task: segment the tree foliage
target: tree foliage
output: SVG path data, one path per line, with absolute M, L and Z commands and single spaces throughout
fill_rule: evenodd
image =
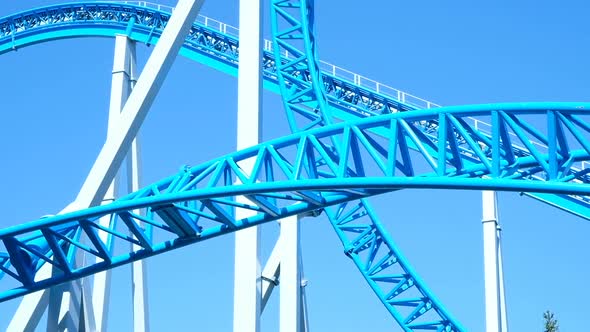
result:
M 555 317 L 554 313 L 550 312 L 552 311 L 547 310 L 547 311 L 543 313 L 544 323 L 544 332 L 557 332 L 559 331 L 559 327 L 557 319 Z

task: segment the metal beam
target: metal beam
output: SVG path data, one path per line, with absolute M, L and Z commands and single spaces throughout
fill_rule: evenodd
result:
M 307 295 L 306 290 L 305 290 L 308 284 L 308 280 L 303 279 L 303 265 L 301 262 L 301 273 L 302 277 L 301 284 L 301 316 L 300 314 L 301 320 L 300 327 L 302 332 L 309 332 L 309 314 L 307 304 Z
M 503 267 L 503 263 L 501 239 L 501 231 L 502 231 L 501 227 L 498 222 L 497 231 L 498 255 L 498 272 L 499 282 L 500 304 L 500 314 L 501 332 L 508 332 L 507 313 L 506 303 L 505 296 L 504 280 Z
M 121 117 L 120 113 L 126 102 L 131 91 L 130 80 L 131 74 L 130 70 L 131 58 L 135 58 L 135 42 L 125 35 L 117 35 L 115 39 L 115 46 L 113 66 L 109 114 L 107 132 L 107 138 L 113 135 L 117 128 Z M 101 331 L 106 328 L 108 320 L 108 314 L 111 277 L 111 269 L 94 275 L 94 280 L 92 296 L 92 300 L 97 331 Z M 119 181 L 119 176 L 116 176 L 108 189 L 103 202 L 108 203 L 115 199 L 118 191 Z M 110 221 L 110 217 L 102 217 L 99 222 L 101 225 L 109 227 Z M 100 232 L 99 235 L 101 240 L 106 243 L 109 236 L 107 232 Z M 103 259 L 97 258 L 97 262 Z
M 75 201 L 60 213 L 64 213 L 78 209 L 98 205 L 102 200 L 115 177 L 130 146 L 146 116 L 153 101 L 184 41 L 185 37 L 196 18 L 204 0 L 179 0 L 175 10 L 165 28 L 159 41 L 147 62 L 146 67 L 138 81 L 136 89 L 130 94 L 129 99 L 122 110 L 120 125 L 107 140 L 84 183 Z M 11 331 L 21 331 L 35 329 L 43 312 L 49 301 L 43 291 L 25 298 L 13 318 L 8 328 Z M 48 264 L 41 269 L 39 274 L 47 276 L 51 273 L 51 268 Z
M 275 287 L 279 285 L 280 269 L 281 257 L 281 236 L 279 235 L 274 247 L 268 260 L 262 272 L 262 286 L 261 313 L 263 312 L 270 297 Z
M 261 63 L 262 47 L 262 5 L 260 0 L 239 0 L 239 15 L 240 29 L 239 33 L 240 45 L 240 62 L 238 73 L 237 148 L 238 150 L 258 144 L 261 138 L 261 107 L 262 73 Z M 253 227 L 236 233 L 235 240 L 234 312 L 233 332 L 258 332 L 260 328 L 260 319 L 262 296 L 262 288 L 260 254 L 260 231 L 258 227 Z M 250 174 L 254 166 L 253 158 L 239 164 L 246 174 Z M 236 209 L 236 218 L 240 219 L 248 217 L 252 214 L 252 210 Z M 247 202 L 246 197 L 238 197 L 242 202 Z
M 484 264 L 485 305 L 486 332 L 501 332 L 500 311 L 500 296 L 498 268 L 498 248 L 497 225 L 497 218 L 496 195 L 495 191 L 483 191 L 482 196 L 483 220 L 482 218 L 483 230 Z
M 301 277 L 300 264 L 299 217 L 296 215 L 281 220 L 281 274 L 280 301 L 280 332 L 301 332 Z
M 100 152 L 76 199 L 76 203 L 81 207 L 86 207 L 98 205 L 102 199 L 119 168 L 150 108 L 182 45 L 187 34 L 196 18 L 204 0 L 179 0 L 172 15 L 146 64 L 144 69 L 122 110 L 120 125 L 112 136 L 107 137 L 107 141 Z
M 132 262 L 132 278 L 133 316 L 134 332 L 149 332 L 149 310 L 147 280 L 147 264 L 146 260 Z M 140 133 L 138 133 L 132 143 L 130 151 L 127 157 L 127 180 L 128 182 L 127 189 L 129 193 L 134 192 L 140 189 L 142 169 L 141 162 L 141 154 Z M 137 66 L 135 52 L 130 59 L 130 87 L 133 89 L 137 80 Z M 133 251 L 138 251 L 141 247 L 133 243 L 131 246 Z M 135 210 L 134 213 L 140 215 L 141 211 Z M 141 222 L 137 222 L 138 226 L 141 226 Z

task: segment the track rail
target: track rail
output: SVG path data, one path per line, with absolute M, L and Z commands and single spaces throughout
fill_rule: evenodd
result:
M 58 39 L 84 37 L 113 37 L 117 34 L 127 34 L 134 40 L 148 44 L 156 43 L 169 17 L 171 8 L 143 1 L 127 1 L 126 3 L 116 2 L 83 2 L 63 4 L 33 9 L 8 16 L 0 19 L 0 54 L 12 51 L 26 46 Z M 329 104 L 333 107 L 334 117 L 343 120 L 351 120 L 386 113 L 440 107 L 438 105 L 384 85 L 333 65 L 320 61 L 322 79 Z M 238 51 L 237 29 L 221 22 L 202 16 L 194 25 L 179 54 L 231 75 L 237 75 Z M 523 193 L 537 199 L 586 219 L 590 219 L 590 198 L 573 195 L 560 195 Z M 265 41 L 264 70 L 265 88 L 278 92 L 276 69 L 270 41 Z M 490 135 L 491 127 L 487 120 L 464 119 L 486 135 Z M 436 133 L 438 126 L 437 121 L 421 123 L 424 133 Z M 526 148 L 517 143 L 513 148 L 516 154 L 526 153 Z M 577 163 L 571 167 L 580 170 L 587 168 L 581 163 Z M 542 148 L 544 144 L 537 142 L 532 143 Z
M 190 169 L 143 192 L 103 209 L 97 208 L 64 217 L 56 217 L 0 232 L 4 252 L 0 253 L 0 270 L 22 285 L 0 294 L 1 301 L 219 235 L 290 215 L 325 210 L 350 256 L 390 312 L 405 330 L 463 331 L 429 292 L 401 255 L 363 198 L 389 191 L 409 187 L 488 189 L 539 192 L 529 195 L 588 219 L 587 171 L 583 166 L 590 151 L 588 140 L 587 104 L 553 104 L 501 105 L 443 109 L 439 112 L 421 112 L 390 118 L 378 115 L 439 106 L 419 99 L 413 104 L 403 91 L 387 95 L 378 83 L 373 91 L 362 86 L 362 78 L 354 73 L 349 81 L 338 76 L 335 65 L 321 73 L 316 51 L 308 12 L 303 11 L 300 29 L 278 32 L 273 41 L 275 49 L 265 42 L 264 62 L 266 86 L 291 101 L 303 97 L 312 98 L 286 103 L 292 130 L 298 132 L 328 125 L 336 118 L 346 120 L 368 117 L 376 118 L 344 125 L 315 130 L 280 148 L 263 145 L 257 151 L 260 169 L 264 168 L 264 177 L 234 190 L 230 186 L 236 179 L 249 180 L 239 169 L 240 156 L 229 156 L 207 171 Z M 140 1 L 133 3 L 80 3 L 54 6 L 17 14 L 0 20 L 0 53 L 48 40 L 86 36 L 110 36 L 121 32 L 148 44 L 156 42 L 169 17 L 164 7 Z M 231 74 L 236 75 L 239 48 L 236 28 L 202 16 L 190 32 L 181 54 Z M 248 220 L 236 220 L 230 212 L 238 196 L 246 196 L 252 203 L 241 206 L 256 211 L 258 215 Z M 74 253 L 79 249 L 103 259 L 102 263 L 74 268 Z M 52 264 L 64 273 L 45 280 L 35 280 L 35 273 L 44 262 Z M 141 248 L 136 252 L 115 256 L 112 249 L 116 241 L 138 244 Z M 303 53 L 285 42 L 293 31 L 301 32 L 306 48 Z M 418 153 L 432 172 L 419 174 L 410 150 Z M 532 114 L 544 117 L 544 127 L 525 121 L 521 116 Z M 104 215 L 111 215 L 112 225 L 102 228 L 93 220 Z M 277 7 L 298 4 L 304 8 L 307 1 L 273 1 Z M 153 230 L 165 234 L 166 242 L 153 241 Z M 148 208 L 147 217 L 141 217 L 131 211 L 138 208 Z M 215 185 L 211 187 L 197 188 L 208 177 Z M 98 236 L 102 231 L 110 234 L 106 243 Z M 305 118 L 298 125 L 294 113 Z M 280 149 L 296 151 L 294 157 Z M 138 227 L 139 221 L 148 223 L 145 228 Z M 186 187 L 193 180 L 195 188 Z
M 590 161 L 590 142 L 583 139 L 584 149 L 567 149 L 577 139 L 575 135 L 590 135 L 590 124 L 580 118 L 587 117 L 588 104 L 543 104 L 481 105 L 399 113 L 339 124 L 295 134 L 222 157 L 195 167 L 187 168 L 177 174 L 129 195 L 111 204 L 38 220 L 0 231 L 0 269 L 3 273 L 0 301 L 15 297 L 219 235 L 291 215 L 317 211 L 334 205 L 404 188 L 482 189 L 589 195 L 587 171 L 574 173 L 567 169 L 572 161 Z M 559 152 L 555 155 L 531 153 L 527 156 L 512 155 L 505 131 L 499 130 L 488 140 L 463 121 L 468 116 L 487 116 L 496 119 L 498 127 L 538 129 L 542 127 L 521 121 L 518 125 L 510 120 L 524 114 L 534 114 L 554 124 L 552 129 L 565 128 L 573 135 L 557 135 L 548 141 Z M 344 206 L 338 211 L 339 225 L 350 230 L 348 252 L 359 255 L 376 284 L 391 274 L 396 258 L 387 255 L 376 261 L 375 246 L 381 239 L 354 222 L 355 206 Z M 423 134 L 416 124 L 433 119 L 445 120 L 448 130 L 444 141 Z M 440 147 L 446 157 L 424 166 L 431 153 L 425 149 L 417 156 L 411 156 L 407 139 L 415 139 L 420 146 Z M 412 292 L 404 292 L 411 281 L 407 279 L 397 291 L 388 290 L 388 300 L 393 305 L 414 299 Z M 63 271 L 43 280 L 35 279 L 35 272 L 46 262 Z M 114 242 L 135 243 L 140 249 L 121 254 L 113 251 Z M 90 258 L 78 265 L 73 264 L 76 250 L 82 250 L 100 258 L 99 263 Z M 255 211 L 255 216 L 239 220 L 234 219 L 233 208 L 237 206 Z M 457 150 L 469 148 L 483 159 L 477 164 L 471 163 Z M 254 171 L 249 176 L 240 169 L 240 162 L 255 157 Z M 98 225 L 98 218 L 109 215 L 112 223 L 107 227 Z M 112 235 L 112 241 L 104 243 L 99 235 L 104 232 Z M 387 139 L 375 139 L 374 130 L 381 130 Z M 336 135 L 342 142 L 338 147 L 329 144 Z M 243 196 L 251 203 L 239 204 L 236 196 Z M 145 218 L 135 210 L 146 208 Z M 463 146 L 457 143 L 462 140 L 473 142 Z M 237 178 L 243 185 L 235 185 Z
M 383 226 L 367 200 L 362 199 L 355 201 L 348 201 L 325 209 L 326 215 L 343 245 L 345 253 L 354 263 L 367 282 L 388 311 L 405 331 L 425 330 L 464 331 L 463 327 L 454 319 L 426 286 L 410 265 Z M 292 132 L 300 132 L 329 125 L 336 121 L 332 107 L 328 102 L 318 62 L 319 57 L 314 28 L 314 0 L 273 0 L 271 6 L 271 21 L 274 53 L 277 64 L 277 73 L 280 92 Z M 363 249 L 354 250 L 359 233 L 370 237 L 372 261 L 391 260 L 391 264 L 380 269 L 398 272 L 390 275 L 380 274 L 376 280 L 369 263 L 361 258 Z M 393 302 L 391 289 L 403 289 L 407 293 L 416 293 L 416 297 L 397 297 Z M 341 144 L 339 137 L 332 137 L 331 144 L 337 146 Z M 307 165 L 306 169 L 309 174 L 313 173 L 314 165 Z M 430 314 L 428 319 L 421 318 L 424 314 Z M 336 154 L 344 152 L 333 149 Z

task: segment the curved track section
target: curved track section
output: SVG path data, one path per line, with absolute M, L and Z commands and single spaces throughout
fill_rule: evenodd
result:
M 537 104 L 443 109 L 440 113 L 416 112 L 411 116 L 372 119 L 328 128 L 261 145 L 256 151 L 258 168 L 249 180 L 239 168 L 240 153 L 191 169 L 111 205 L 47 219 L 1 231 L 0 270 L 18 285 L 0 293 L 0 300 L 4 300 L 222 234 L 289 215 L 325 209 L 350 256 L 388 309 L 405 330 L 462 330 L 429 293 L 402 257 L 370 208 L 362 198 L 397 189 L 412 187 L 491 189 L 545 192 L 532 196 L 579 215 L 588 207 L 585 171 L 575 165 L 589 158 L 588 123 L 584 120 L 586 104 Z M 278 83 L 287 107 L 292 131 L 302 131 L 330 124 L 336 118 L 344 120 L 415 109 L 416 105 L 405 103 L 403 94 L 388 96 L 360 87 L 357 80 L 347 81 L 319 70 L 313 34 L 313 9 L 307 2 L 274 0 L 274 19 L 284 23 L 275 27 L 275 57 L 267 50 L 264 56 L 265 86 L 276 91 Z M 113 3 L 75 3 L 42 8 L 0 19 L 0 54 L 21 47 L 55 39 L 88 36 L 112 36 L 120 32 L 147 44 L 155 43 L 170 16 L 159 8 Z M 191 30 L 181 54 L 230 74 L 237 74 L 238 41 L 222 22 L 213 30 L 206 20 Z M 257 216 L 245 220 L 234 220 L 231 208 L 239 205 L 234 199 L 244 195 L 252 203 L 241 206 L 257 211 Z M 103 262 L 74 268 L 73 259 L 78 248 L 101 258 Z M 47 261 L 64 273 L 45 280 L 35 280 L 35 273 Z M 114 255 L 114 242 L 136 243 L 142 248 L 133 253 Z M 542 115 L 546 121 L 542 126 L 522 120 L 530 114 Z M 113 223 L 108 227 L 99 226 L 94 220 L 109 214 Z M 229 188 L 237 178 L 251 182 L 237 188 Z M 491 119 L 493 129 L 486 131 L 477 126 Z M 99 235 L 102 231 L 111 234 L 109 242 L 101 242 Z M 140 217 L 134 210 L 147 207 L 147 217 Z M 301 15 L 298 19 L 286 11 L 294 9 Z M 145 222 L 147 226 L 139 227 L 137 221 Z
M 85 37 L 113 37 L 117 34 L 125 34 L 134 40 L 150 45 L 157 42 L 170 16 L 171 7 L 157 5 L 145 6 L 129 1 L 128 3 L 106 2 L 88 2 L 70 3 L 38 8 L 11 15 L 0 19 L 0 54 L 14 51 L 27 46 L 59 39 Z M 200 15 L 198 20 L 191 29 L 180 52 L 181 55 L 232 75 L 237 75 L 238 55 L 238 38 L 237 29 L 224 23 Z M 410 110 L 434 105 L 414 97 L 416 104 L 402 102 L 397 90 L 386 94 L 353 84 L 354 78 L 345 79 L 338 74 L 337 67 L 328 66 L 331 72 L 323 71 L 322 75 L 330 101 L 344 113 L 338 116 L 342 118 L 374 115 L 379 114 L 385 108 L 392 110 Z M 266 41 L 263 58 L 264 68 L 265 88 L 278 92 L 275 63 L 270 41 Z
M 571 164 L 590 159 L 590 124 L 585 119 L 590 104 L 542 104 L 484 105 L 390 114 L 357 121 L 338 124 L 281 138 L 190 168 L 108 205 L 43 219 L 0 231 L 0 268 L 3 280 L 0 297 L 2 301 L 199 241 L 254 225 L 296 214 L 316 211 L 334 205 L 404 188 L 487 189 L 589 195 L 590 191 L 588 171 L 572 171 Z M 387 268 L 395 265 L 396 257 L 381 256 L 375 251 L 380 240 L 356 223 L 354 206 L 339 209 L 339 225 L 352 231 L 348 251 L 361 260 L 376 284 L 397 274 Z M 511 153 L 510 132 L 524 130 L 541 134 L 546 125 L 549 134 L 545 137 L 552 150 L 548 153 L 531 150 L 528 156 L 518 156 Z M 395 305 L 399 301 L 420 301 L 410 286 L 414 281 L 398 271 L 397 278 L 406 281 L 388 289 L 388 301 Z M 464 119 L 470 116 L 491 117 L 498 129 L 490 137 L 467 125 Z M 443 142 L 438 136 L 424 135 L 416 125 L 423 121 L 435 119 L 444 122 L 448 130 Z M 45 263 L 53 264 L 61 272 L 43 280 L 35 279 L 35 273 Z M 78 265 L 72 264 L 77 250 L 83 250 L 102 259 L 98 264 L 91 258 Z M 252 217 L 236 220 L 232 212 L 236 205 L 256 212 Z M 240 162 L 255 157 L 255 165 L 250 177 L 240 169 Z M 123 242 L 126 251 L 133 242 L 140 247 L 135 252 L 114 252 L 115 242 Z M 423 162 L 431 156 L 426 147 L 439 150 L 445 161 Z M 530 114 L 547 121 L 537 125 L 517 119 Z M 424 148 L 422 153 L 414 155 L 408 146 L 409 140 Z M 100 226 L 97 219 L 106 215 L 112 216 L 110 227 Z M 458 150 L 467 151 L 480 161 L 477 165 L 463 156 Z M 415 315 L 428 320 L 429 303 Z M 99 235 L 104 232 L 114 235 L 110 243 L 104 243 Z M 341 145 L 337 147 L 330 146 L 333 137 L 340 137 Z M 417 328 L 429 323 L 421 320 L 407 325 Z M 236 196 L 243 196 L 251 203 L 239 204 Z M 337 155 L 333 152 L 335 148 L 349 153 Z M 140 216 L 136 211 L 146 208 L 146 216 Z M 243 185 L 233 185 L 239 178 Z
M 367 200 L 361 200 L 342 203 L 324 210 L 344 247 L 346 255 L 351 258 L 367 282 L 392 316 L 405 331 L 419 330 L 464 331 L 463 327 L 453 318 L 425 285 L 414 271 L 388 234 Z M 319 59 L 314 28 L 314 0 L 274 0 L 271 5 L 271 22 L 273 37 L 273 43 L 279 87 L 291 130 L 297 132 L 332 124 L 335 120 L 332 114 L 332 107 L 328 104 L 317 59 Z M 413 297 L 397 296 L 402 292 L 417 294 Z M 371 263 L 388 261 L 389 265 L 377 264 L 374 268 Z M 333 137 L 332 144 L 336 146 L 340 145 L 337 137 Z M 367 250 L 372 257 L 367 260 L 362 258 Z M 307 172 L 313 172 L 313 166 L 306 165 Z M 347 152 L 334 149 L 335 153 L 343 154 Z M 380 273 L 374 273 L 374 269 L 378 269 Z
M 148 44 L 156 43 L 169 17 L 170 7 L 142 2 L 127 1 L 126 3 L 106 2 L 84 2 L 63 4 L 39 8 L 19 13 L 0 19 L 0 54 L 12 51 L 26 46 L 58 39 L 82 37 L 112 37 L 120 33 L 129 35 L 134 40 Z M 324 64 L 324 69 L 321 73 L 323 87 L 335 118 L 347 120 L 387 113 L 420 109 L 429 109 L 437 105 L 378 84 L 365 85 L 359 75 L 340 75 L 337 67 Z M 237 75 L 238 53 L 238 43 L 236 29 L 223 23 L 201 16 L 190 32 L 180 52 L 181 55 L 232 75 Z M 523 193 L 544 202 L 586 219 L 590 218 L 590 198 L 585 196 Z M 265 42 L 264 65 L 265 88 L 278 92 L 275 62 L 269 42 Z M 436 133 L 438 126 L 437 121 L 420 123 L 424 133 Z M 472 125 L 489 134 L 491 130 L 489 123 L 465 119 Z M 512 148 L 515 154 L 526 154 L 526 147 L 519 145 Z M 548 146 L 539 147 L 546 150 Z
M 332 124 L 332 112 L 328 106 L 327 99 L 324 93 L 322 78 L 317 61 L 317 45 L 313 31 L 313 1 L 281 0 L 273 0 L 271 6 L 271 22 L 273 37 L 273 46 L 275 61 L 281 63 L 276 66 L 280 92 L 292 132 L 297 132 Z

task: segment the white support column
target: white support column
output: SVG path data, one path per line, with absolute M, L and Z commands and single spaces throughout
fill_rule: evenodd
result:
M 143 260 L 132 262 L 132 280 L 133 312 L 134 332 L 149 332 L 149 309 L 148 300 L 147 277 L 147 262 Z M 141 172 L 140 161 L 140 145 L 137 137 L 133 142 L 130 154 L 128 157 L 128 164 L 127 168 L 128 172 L 129 188 L 130 193 L 140 188 L 140 176 Z M 132 249 L 135 251 L 141 248 L 137 245 L 132 243 Z M 135 213 L 140 214 L 140 211 L 135 211 Z
M 234 289 L 234 332 L 258 332 L 260 329 L 260 321 L 262 290 L 261 279 L 260 246 L 259 242 L 260 230 L 258 227 L 252 227 L 247 229 L 237 232 L 235 236 L 235 266 Z M 236 210 L 236 217 L 241 218 L 246 217 L 245 213 L 240 210 Z
M 499 281 L 500 303 L 500 308 L 501 332 L 507 332 L 508 330 L 507 317 L 507 313 L 505 297 L 504 279 L 503 270 L 503 263 L 501 246 L 501 227 L 498 223 L 497 230 L 498 257 L 498 271 Z
M 35 330 L 49 303 L 49 290 L 43 290 L 28 295 L 23 298 L 11 320 L 7 329 L 8 332 L 35 331 Z M 51 266 L 47 264 L 36 274 L 44 279 L 51 274 Z
M 281 220 L 281 257 L 280 310 L 280 332 L 301 332 L 301 290 L 300 249 L 299 232 L 300 228 L 298 216 L 292 216 Z
M 303 256 L 301 250 L 299 254 L 300 276 L 301 281 L 300 288 L 300 293 L 301 301 L 300 311 L 301 323 L 300 327 L 302 332 L 309 332 L 309 316 L 307 304 L 307 299 L 306 288 L 309 282 L 305 277 L 304 271 Z M 298 219 L 301 221 L 301 218 Z
M 299 216 L 291 216 L 280 221 L 281 227 L 280 234 L 262 273 L 262 297 L 261 312 L 264 311 L 266 304 L 274 289 L 279 283 L 280 278 L 280 332 L 286 331 L 309 332 L 308 315 L 305 291 L 308 281 L 303 279 L 303 265 L 300 242 L 300 220 Z M 283 274 L 282 278 L 279 277 Z
M 300 325 L 302 332 L 309 332 L 309 315 L 307 305 L 307 297 L 306 290 L 305 290 L 308 283 L 308 281 L 304 279 L 303 278 L 303 264 L 301 264 L 301 276 L 302 274 L 301 287 L 301 321 Z
M 74 281 L 53 287 L 49 289 L 49 301 L 47 319 L 47 331 L 78 331 L 87 326 L 94 330 L 94 320 L 92 316 L 87 319 L 83 315 L 82 309 L 83 297 L 83 279 L 79 279 Z M 84 252 L 79 250 L 76 254 L 76 263 L 84 260 Z
M 120 113 L 127 100 L 131 90 L 130 82 L 131 74 L 130 68 L 131 64 L 131 58 L 135 56 L 135 42 L 123 34 L 115 36 L 115 47 L 112 77 L 111 91 L 107 133 L 107 138 L 113 135 L 119 125 Z M 97 331 L 103 331 L 107 327 L 111 277 L 112 271 L 108 270 L 94 275 L 94 279 L 92 295 L 92 300 Z M 114 200 L 118 192 L 119 180 L 119 175 L 117 175 L 109 187 L 103 201 L 105 205 Z M 111 218 L 107 216 L 100 219 L 99 223 L 104 226 L 108 227 Z M 106 243 L 108 235 L 106 232 L 100 232 L 99 235 L 102 241 Z M 97 263 L 103 260 L 97 257 Z
M 120 124 L 115 132 L 108 138 L 81 189 L 76 201 L 80 207 L 86 207 L 98 205 L 102 199 L 119 168 L 148 112 L 183 43 L 186 36 L 196 18 L 204 0 L 179 0 L 177 5 L 136 84 L 127 101 L 122 111 Z
M 120 124 L 112 136 L 108 137 L 85 181 L 75 201 L 66 208 L 63 213 L 100 204 L 122 163 L 124 158 L 145 118 L 154 99 L 181 47 L 187 34 L 196 18 L 204 0 L 179 0 L 177 5 L 150 57 L 143 72 L 122 111 Z M 39 312 L 44 312 L 48 301 L 45 294 L 49 290 L 44 290 L 24 297 L 8 328 L 9 331 L 25 331 L 33 330 L 37 325 L 40 318 Z M 40 275 L 48 276 L 52 268 L 47 264 L 40 270 Z
M 281 236 L 277 240 L 269 258 L 266 263 L 262 272 L 262 292 L 261 315 L 264 310 L 269 299 L 274 289 L 279 283 L 281 257 Z
M 486 332 L 497 332 L 501 331 L 500 312 L 500 296 L 498 266 L 498 251 L 496 193 L 493 191 L 483 191 L 482 194 L 483 220 L 482 218 L 483 230 L 484 262 L 485 307 L 486 313 Z
M 81 290 L 82 294 L 81 301 L 80 317 L 80 331 L 98 331 L 96 327 L 96 322 L 94 316 L 94 312 L 92 300 L 92 292 L 88 278 L 83 280 L 82 279 Z
M 134 332 L 149 332 L 149 311 L 147 281 L 147 264 L 146 260 L 141 260 L 132 263 L 132 281 L 133 313 Z M 138 133 L 135 139 L 132 143 L 130 151 L 127 157 L 127 169 L 128 191 L 133 192 L 139 190 L 141 186 L 141 174 L 142 170 L 141 163 L 141 154 L 140 133 Z M 130 84 L 131 90 L 134 86 L 136 81 L 136 72 L 137 68 L 135 52 L 133 52 L 130 59 Z M 139 245 L 132 244 L 132 250 L 136 251 L 140 249 Z M 140 211 L 135 211 L 135 213 L 140 214 Z M 137 224 L 141 227 L 141 222 Z
M 261 90 L 262 86 L 261 67 L 262 33 L 262 5 L 260 0 L 239 0 L 239 22 L 240 58 L 238 76 L 238 97 L 237 146 L 238 150 L 258 144 L 261 136 Z M 233 327 L 234 332 L 258 332 L 260 328 L 260 321 L 262 290 L 260 254 L 260 231 L 258 227 L 252 227 L 236 233 L 235 238 L 234 316 Z M 236 218 L 240 219 L 249 216 L 252 212 L 241 209 L 236 209 Z M 239 165 L 247 172 L 251 172 L 253 165 L 253 159 Z

